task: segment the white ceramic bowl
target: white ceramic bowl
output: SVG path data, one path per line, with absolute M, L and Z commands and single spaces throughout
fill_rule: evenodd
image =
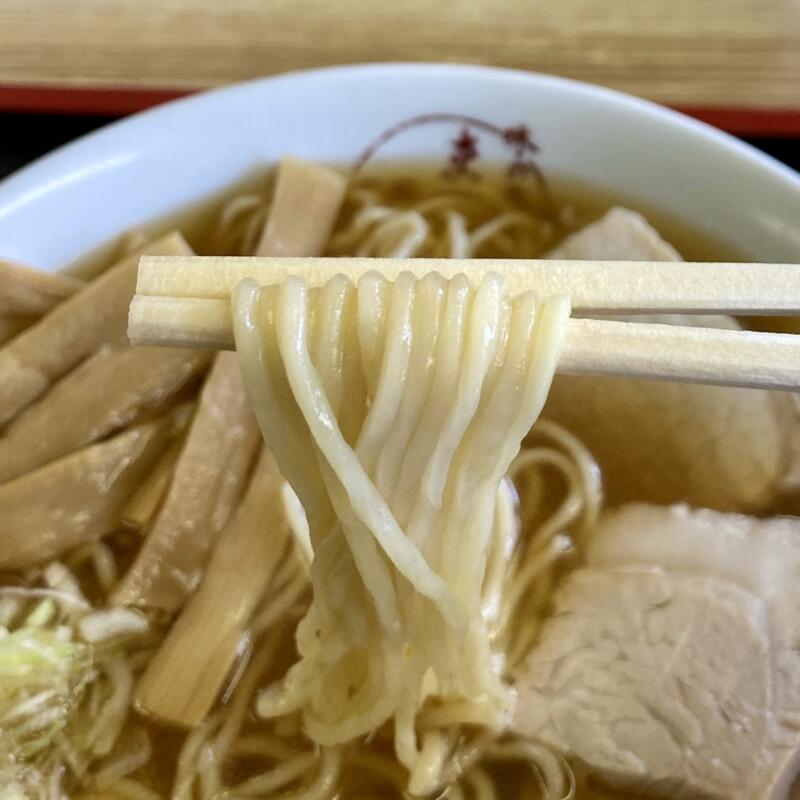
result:
M 0 183 L 0 255 L 55 270 L 122 231 L 187 204 L 288 153 L 329 162 L 351 163 L 370 141 L 395 124 L 421 114 L 461 114 L 483 119 L 500 129 L 528 126 L 540 150 L 534 160 L 545 173 L 576 177 L 589 184 L 621 194 L 687 221 L 759 260 L 796 261 L 800 252 L 800 177 L 787 168 L 730 137 L 669 110 L 609 90 L 537 74 L 468 66 L 390 64 L 346 67 L 291 74 L 242 84 L 177 101 L 121 121 L 56 151 Z M 412 127 L 380 148 L 380 158 L 427 158 L 444 156 L 460 127 L 455 122 L 433 122 Z M 513 147 L 491 132 L 478 130 L 482 159 L 497 160 L 513 156 Z

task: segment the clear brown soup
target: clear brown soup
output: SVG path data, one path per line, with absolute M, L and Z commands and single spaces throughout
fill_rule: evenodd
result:
M 510 181 L 500 169 L 488 168 L 475 177 L 448 176 L 439 165 L 415 164 L 370 166 L 354 184 L 377 189 L 385 204 L 408 207 L 437 193 L 449 185 L 466 185 L 477 191 L 486 186 L 494 190 L 501 186 L 510 210 L 533 211 L 545 218 L 556 218 L 567 209 L 568 213 L 559 219 L 547 248 L 553 246 L 570 233 L 598 219 L 611 208 L 619 205 L 641 212 L 666 240 L 675 246 L 686 261 L 746 261 L 744 254 L 698 227 L 680 218 L 679 214 L 652 207 L 635 198 L 589 185 L 571 177 L 547 176 L 549 201 L 531 179 Z M 269 172 L 255 171 L 222 191 L 170 214 L 147 223 L 141 229 L 149 234 L 156 235 L 178 228 L 197 252 L 204 255 L 230 254 L 222 249 L 216 233 L 219 210 L 231 199 L 241 195 L 259 195 L 268 200 L 273 180 Z M 94 251 L 71 266 L 68 270 L 86 275 L 95 274 L 107 265 L 116 248 L 116 241 Z M 502 255 L 488 250 L 479 255 L 490 257 Z M 471 221 L 477 224 L 485 220 L 474 214 Z
M 496 194 L 506 205 L 507 210 L 533 214 L 543 221 L 543 231 L 540 239 L 531 238 L 526 252 L 514 255 L 534 258 L 552 247 L 570 233 L 601 217 L 608 209 L 616 205 L 623 205 L 641 212 L 663 237 L 677 248 L 687 261 L 741 261 L 739 253 L 670 214 L 646 207 L 630 198 L 616 196 L 573 180 L 549 176 L 547 194 L 533 181 L 510 182 L 498 173 L 487 172 L 479 178 L 443 178 L 437 167 L 404 165 L 400 167 L 369 168 L 366 175 L 355 180 L 358 186 L 375 191 L 386 206 L 410 207 L 442 192 L 451 180 L 464 181 L 478 194 L 485 189 Z M 258 173 L 247 177 L 225 191 L 166 218 L 157 220 L 146 226 L 148 233 L 157 233 L 178 227 L 197 253 L 204 254 L 225 254 L 231 251 L 221 244 L 217 228 L 220 210 L 231 198 L 244 194 L 260 195 L 267 199 L 270 193 L 271 177 Z M 154 757 L 144 772 L 147 782 L 159 792 L 168 793 L 176 759 L 184 737 L 181 732 L 150 724 Z M 522 797 L 526 786 L 533 789 L 530 779 L 512 769 L 497 777 L 502 797 Z M 82 274 L 97 274 L 108 262 L 108 252 L 104 249 L 75 265 L 74 270 Z M 623 795 L 587 784 L 578 794 L 578 800 L 609 800 Z M 479 226 L 490 217 L 478 204 L 466 213 L 470 227 Z M 508 257 L 506 251 L 485 247 L 477 255 L 487 257 Z M 247 724 L 257 731 L 258 723 L 253 720 Z M 353 209 L 348 206 L 344 213 L 345 221 Z M 87 792 L 85 798 L 102 796 Z

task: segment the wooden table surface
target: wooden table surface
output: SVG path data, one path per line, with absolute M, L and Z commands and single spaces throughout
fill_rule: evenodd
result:
M 741 132 L 800 132 L 800 0 L 0 0 L 0 109 L 54 108 L 116 112 L 127 111 L 181 93 L 262 75 L 322 65 L 391 60 L 456 61 L 538 70 L 610 86 L 681 108 Z

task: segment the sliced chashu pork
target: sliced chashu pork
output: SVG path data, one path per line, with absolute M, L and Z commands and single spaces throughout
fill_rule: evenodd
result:
M 622 207 L 615 207 L 610 210 L 599 220 L 568 236 L 545 257 L 555 259 L 578 260 L 623 260 L 678 261 L 683 260 L 677 250 L 663 239 L 641 214 Z
M 785 798 L 800 765 L 800 521 L 787 518 L 764 520 L 678 506 L 667 508 L 633 504 L 606 515 L 593 535 L 586 566 L 571 575 L 556 595 L 554 612 L 517 680 L 516 730 L 540 738 L 581 763 L 605 782 L 668 797 L 755 800 Z
M 615 504 L 636 498 L 659 503 L 682 501 L 723 510 L 746 510 L 766 506 L 784 486 L 785 478 L 799 460 L 795 443 L 786 432 L 798 427 L 796 399 L 784 393 L 603 377 L 557 375 L 542 416 L 563 424 L 585 442 L 600 464 L 605 479 L 609 503 Z M 595 223 L 567 238 L 549 258 L 676 261 L 681 257 L 639 214 L 616 207 Z M 738 325 L 730 316 L 636 317 L 644 321 L 736 329 Z
M 682 505 L 663 509 L 636 502 L 606 514 L 588 550 L 588 563 L 599 568 L 655 565 L 676 574 L 712 575 L 737 585 L 768 603 L 772 639 L 779 672 L 776 684 L 778 714 L 781 722 L 800 729 L 800 521 L 789 516 L 762 520 L 739 514 L 721 514 L 705 509 L 694 510 Z

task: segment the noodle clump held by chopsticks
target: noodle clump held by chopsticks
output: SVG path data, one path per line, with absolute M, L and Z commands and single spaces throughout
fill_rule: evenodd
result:
M 252 405 L 281 470 L 300 499 L 307 516 L 314 558 L 311 569 L 313 600 L 295 635 L 299 659 L 282 681 L 260 693 L 257 709 L 266 718 L 300 710 L 307 734 L 321 745 L 332 746 L 364 736 L 392 720 L 397 757 L 410 770 L 409 791 L 422 795 L 437 787 L 450 746 L 446 731 L 464 723 L 500 732 L 506 725 L 511 703 L 501 646 L 496 641 L 503 605 L 497 601 L 497 555 L 512 552 L 517 529 L 504 477 L 544 403 L 555 370 L 570 309 L 568 298 L 506 297 L 500 277 L 490 274 L 476 290 L 461 276 L 448 281 L 435 273 L 418 280 L 404 273 L 392 284 L 376 274 L 367 274 L 356 285 L 338 275 L 317 291 L 292 276 L 279 286 L 263 287 L 244 280 L 233 298 L 236 344 Z

